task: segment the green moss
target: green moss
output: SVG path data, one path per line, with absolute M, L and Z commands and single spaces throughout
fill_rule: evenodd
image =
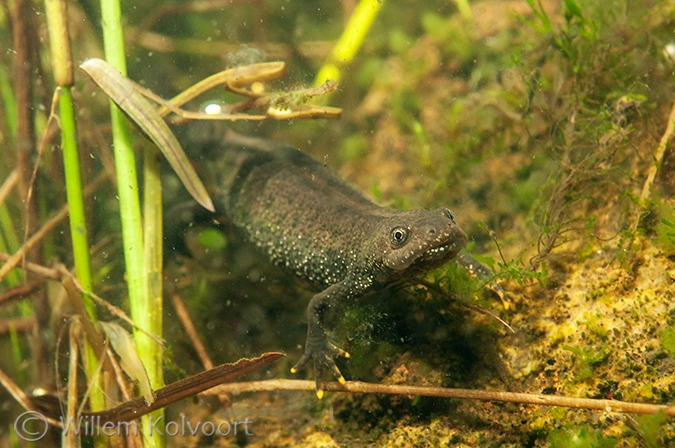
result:
M 657 235 L 654 241 L 657 246 L 667 254 L 670 255 L 675 254 L 675 208 L 666 201 L 660 201 L 657 206 L 659 221 L 655 228 Z
M 549 434 L 547 440 L 552 448 L 610 448 L 615 446 L 619 441 L 614 438 L 604 438 L 600 432 L 592 430 L 584 426 L 579 427 L 563 428 L 554 431 Z
M 659 414 L 653 415 L 641 416 L 636 418 L 637 422 L 637 427 L 643 437 L 643 441 L 647 448 L 658 448 L 666 445 L 663 439 L 663 430 L 668 420 L 667 416 L 662 412 L 657 413 Z
M 582 323 L 587 325 L 590 331 L 604 341 L 607 337 L 608 331 L 604 322 L 608 322 L 608 320 L 598 313 L 591 316 L 588 320 Z
M 661 341 L 661 348 L 675 358 L 675 329 L 669 328 L 660 333 Z
M 534 271 L 530 268 L 525 266 L 523 261 L 520 259 L 511 260 L 506 263 L 496 263 L 499 268 L 496 272 L 499 279 L 508 280 L 514 280 L 521 286 L 532 282 L 532 280 L 536 280 L 542 288 L 546 287 L 548 280 L 548 267 L 546 262 L 541 262 L 537 270 Z
M 603 346 L 599 349 L 595 347 L 576 347 L 567 345 L 562 348 L 576 355 L 575 368 L 576 377 L 573 379 L 577 382 L 583 381 L 591 377 L 596 367 L 605 362 L 609 357 L 611 353 L 611 349 L 607 346 Z

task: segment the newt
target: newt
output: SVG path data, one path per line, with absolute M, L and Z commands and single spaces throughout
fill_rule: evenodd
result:
M 213 199 L 217 215 L 223 215 L 233 224 L 275 264 L 284 268 L 306 282 L 317 292 L 311 299 L 307 308 L 307 335 L 304 354 L 291 370 L 294 374 L 312 361 L 314 367 L 317 395 L 322 396 L 321 380 L 324 370 L 330 371 L 341 384 L 346 382 L 334 360 L 336 356 L 350 357 L 348 353 L 328 341 L 323 323 L 324 311 L 347 301 L 418 276 L 453 259 L 468 270 L 482 277 L 491 275 L 490 271 L 468 254 L 459 252 L 467 245 L 467 236 L 459 226 L 455 213 L 444 207 L 433 210 L 399 210 L 381 207 L 368 200 L 335 172 L 295 148 L 273 141 L 247 137 L 228 131 L 224 139 L 200 154 L 217 186 Z M 193 210 L 193 215 L 179 217 L 172 213 L 172 219 L 198 220 Z

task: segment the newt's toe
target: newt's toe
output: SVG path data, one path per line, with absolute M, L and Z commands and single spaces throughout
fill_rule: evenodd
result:
M 301 369 L 305 367 L 307 363 L 311 360 L 313 364 L 316 384 L 316 393 L 318 398 L 322 398 L 324 394 L 324 390 L 322 386 L 322 381 L 324 370 L 330 371 L 339 383 L 343 385 L 346 384 L 346 380 L 335 363 L 334 357 L 341 356 L 346 358 L 350 357 L 349 353 L 335 346 L 327 341 L 322 344 L 309 344 L 305 352 L 302 357 L 295 366 L 291 368 L 291 373 L 296 373 Z

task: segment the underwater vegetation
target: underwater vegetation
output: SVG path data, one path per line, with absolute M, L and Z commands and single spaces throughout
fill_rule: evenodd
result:
M 225 81 L 179 107 L 199 115 L 212 110 L 281 118 L 268 120 L 195 123 L 185 115 L 168 114 L 167 123 L 209 196 L 217 194 L 198 159 L 208 140 L 227 129 L 292 145 L 335 170 L 378 205 L 399 209 L 451 207 L 469 238 L 468 251 L 490 268 L 510 299 L 506 303 L 452 262 L 428 273 L 418 282 L 406 283 L 327 312 L 331 340 L 352 354 L 337 364 L 347 379 L 384 385 L 472 389 L 668 405 L 675 401 L 675 158 L 671 143 L 675 117 L 675 4 L 670 1 L 569 0 L 375 1 L 359 18 L 364 33 L 348 54 L 334 51 L 355 12 L 369 1 L 228 1 L 122 4 L 117 56 L 112 57 L 102 19 L 106 2 L 71 1 L 60 28 L 72 46 L 72 66 L 63 66 L 48 5 L 14 0 L 0 10 L 0 40 L 9 51 L 0 53 L 0 271 L 0 370 L 22 390 L 68 391 L 81 399 L 98 365 L 95 347 L 116 336 L 118 357 L 135 341 L 154 390 L 204 370 L 203 352 L 216 365 L 279 350 L 287 354 L 246 379 L 286 379 L 303 350 L 309 289 L 266 262 L 227 221 L 191 226 L 181 243 L 162 241 L 162 212 L 191 198 L 184 183 L 143 136 L 154 132 L 111 123 L 109 96 L 76 67 L 91 58 L 105 59 L 142 88 L 168 100 L 218 72 L 282 60 L 286 76 L 243 84 Z M 167 408 L 165 418 L 183 415 L 219 421 L 251 419 L 254 436 L 166 438 L 168 446 L 544 446 L 651 447 L 675 445 L 672 416 L 420 396 L 328 392 L 319 400 L 309 390 L 270 390 L 180 402 Z M 158 342 L 125 322 L 86 345 L 73 314 L 119 324 L 126 314 L 162 338 Z M 21 446 L 10 426 L 23 409 L 3 387 L 0 438 L 10 446 Z M 142 369 L 130 369 L 126 381 L 149 394 Z M 89 407 L 104 409 L 110 398 L 92 389 Z M 303 120 L 317 109 L 337 114 L 340 120 Z M 332 73 L 340 82 L 321 85 L 318 73 Z M 186 314 L 191 317 L 193 339 L 182 325 Z M 128 225 L 131 220 L 137 240 L 130 243 Z M 81 173 L 80 185 L 72 185 L 73 172 Z M 83 296 L 81 309 L 70 299 Z M 115 139 L 126 134 L 126 147 Z

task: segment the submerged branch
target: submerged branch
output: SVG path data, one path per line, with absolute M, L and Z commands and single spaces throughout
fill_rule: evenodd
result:
M 668 416 L 675 416 L 675 406 L 671 406 L 629 402 L 605 399 L 578 398 L 550 395 L 464 389 L 399 385 L 377 384 L 354 381 L 348 381 L 344 386 L 336 382 L 324 383 L 324 391 L 395 395 L 422 396 L 497 402 L 507 402 L 545 406 L 551 406 L 602 411 L 652 415 L 661 412 Z M 226 393 L 235 394 L 246 392 L 254 392 L 280 390 L 302 390 L 315 392 L 316 386 L 315 382 L 311 380 L 299 380 L 278 379 L 236 383 L 221 385 L 204 394 Z

